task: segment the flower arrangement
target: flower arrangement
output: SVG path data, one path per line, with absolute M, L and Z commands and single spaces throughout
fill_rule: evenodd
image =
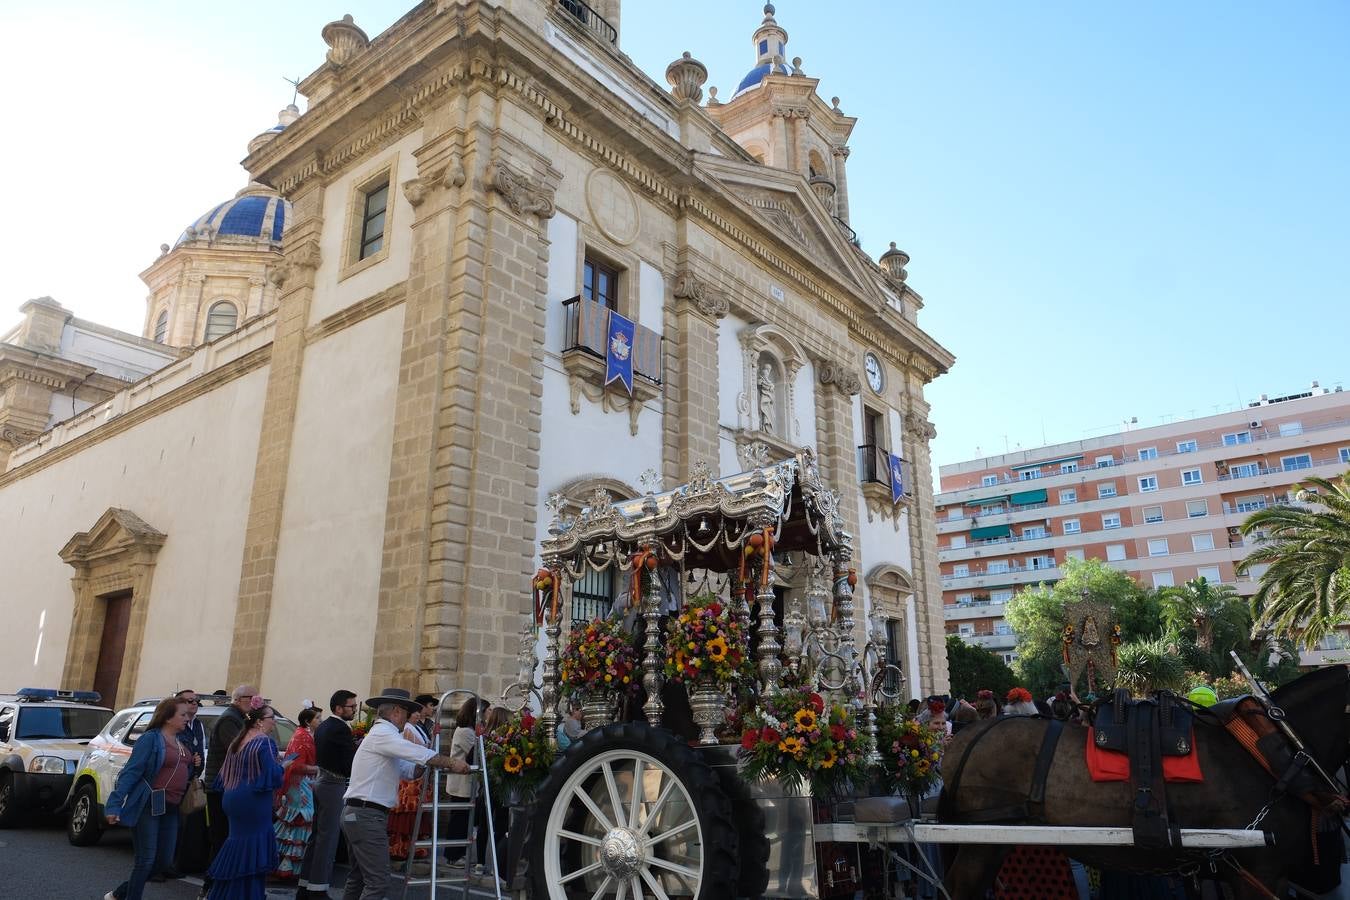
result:
M 753 668 L 740 622 L 730 616 L 728 609 L 711 593 L 688 599 L 678 616 L 670 619 L 667 624 L 665 676 L 677 682 L 693 681 L 706 675 L 722 687 L 743 678 L 753 676 Z
M 564 694 L 578 695 L 597 690 L 634 691 L 638 685 L 634 677 L 638 661 L 637 654 L 628 635 L 617 621 L 595 619 L 582 628 L 573 630 L 561 660 L 560 675 Z
M 841 704 L 827 707 L 821 695 L 807 689 L 789 689 L 762 699 L 758 708 L 750 711 L 742 719 L 741 757 L 745 776 L 754 781 L 776 776 L 790 790 L 807 781 L 815 791 L 825 791 L 844 783 L 856 783 L 864 777 L 867 740 L 858 729 L 851 710 Z
M 367 708 L 361 711 L 352 721 L 350 726 L 354 740 L 360 742 L 368 733 L 373 724 L 375 717 L 374 711 Z
M 505 724 L 483 735 L 489 773 L 494 789 L 504 793 L 531 794 L 544 779 L 555 758 L 555 751 L 542 724 L 527 709 L 513 715 Z
M 944 732 L 922 723 L 899 708 L 884 710 L 878 718 L 878 749 L 883 759 L 882 780 L 888 790 L 901 792 L 908 796 L 921 795 L 933 786 L 940 777 L 939 765 L 945 736 Z

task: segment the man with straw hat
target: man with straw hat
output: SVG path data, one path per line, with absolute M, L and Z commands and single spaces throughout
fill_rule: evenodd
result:
M 375 710 L 377 718 L 360 744 L 352 763 L 350 784 L 345 794 L 341 826 L 348 845 L 352 867 L 344 888 L 343 900 L 385 900 L 390 873 L 390 861 L 386 828 L 389 812 L 396 805 L 399 781 L 413 777 L 415 765 L 428 765 L 462 774 L 470 770 L 466 763 L 404 739 L 401 734 L 410 714 L 423 708 L 405 689 L 388 688 L 365 701 L 366 705 Z

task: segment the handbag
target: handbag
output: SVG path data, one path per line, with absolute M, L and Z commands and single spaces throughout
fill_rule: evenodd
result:
M 206 807 L 206 792 L 203 782 L 199 779 L 193 779 L 189 783 L 179 806 L 180 817 L 190 815 Z

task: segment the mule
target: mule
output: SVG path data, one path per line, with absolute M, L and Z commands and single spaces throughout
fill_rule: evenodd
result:
M 952 823 L 983 821 L 981 813 L 1024 805 L 1032 789 L 1033 770 L 1049 720 L 1032 717 L 992 721 L 964 728 L 944 752 L 944 775 L 956 790 L 944 789 L 938 810 L 941 821 Z M 1173 823 L 1183 828 L 1244 828 L 1254 821 L 1271 796 L 1274 779 L 1237 741 L 1203 716 L 1196 715 L 1195 744 L 1204 782 L 1167 784 Z M 1087 727 L 1069 723 L 1058 741 L 1047 781 L 1040 822 L 1058 826 L 1131 826 L 1131 796 L 1129 782 L 1092 782 L 1085 759 Z M 1346 763 L 1350 728 L 1350 689 L 1345 665 L 1319 669 L 1275 691 L 1274 698 L 1312 757 L 1326 772 L 1335 773 Z M 1295 796 L 1287 796 L 1272 806 L 1259 827 L 1275 835 L 1276 847 L 1233 851 L 1232 856 L 1264 889 L 1284 897 L 1292 868 L 1311 854 L 1313 823 L 1311 808 Z M 1204 861 L 1203 851 L 1146 850 L 1137 848 L 1064 847 L 1066 853 L 1086 864 L 1110 870 L 1136 872 L 1183 872 Z M 945 879 L 954 900 L 982 897 L 991 886 L 1009 846 L 963 845 L 954 854 Z M 1220 862 L 1219 873 L 1238 900 L 1261 900 L 1269 896 L 1230 865 Z M 955 771 L 968 746 L 989 728 L 998 729 L 989 739 L 975 744 L 959 775 Z

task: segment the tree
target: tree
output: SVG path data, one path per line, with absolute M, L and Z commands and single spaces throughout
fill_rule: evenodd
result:
M 1338 484 L 1322 478 L 1309 478 L 1295 496 L 1299 505 L 1281 504 L 1255 512 L 1240 526 L 1244 536 L 1261 536 L 1254 550 L 1238 566 L 1238 571 L 1245 574 L 1260 564 L 1269 567 L 1261 573 L 1258 588 L 1250 603 L 1256 629 L 1270 628 L 1277 637 L 1295 638 L 1310 648 L 1350 617 L 1350 471 L 1345 472 Z
M 1252 625 L 1248 604 L 1231 585 L 1212 584 L 1203 578 L 1196 578 L 1180 586 L 1164 588 L 1158 592 L 1163 621 L 1167 625 L 1169 638 L 1179 646 L 1187 664 L 1191 669 L 1210 673 L 1217 677 L 1229 675 L 1233 667 L 1228 652 L 1236 650 L 1250 666 L 1253 657 L 1250 634 Z
M 1063 680 L 1061 635 L 1065 620 L 1065 605 L 1080 600 L 1085 590 L 1094 599 L 1109 606 L 1117 624 L 1121 625 L 1123 642 L 1158 636 L 1162 602 L 1154 592 L 1144 590 L 1133 578 L 1097 559 L 1084 560 L 1066 559 L 1062 565 L 1063 577 L 1053 587 L 1043 584 L 1016 594 L 1008 604 L 1006 618 L 1018 636 L 1018 657 L 1013 670 L 1025 686 L 1038 696 L 1044 696 Z
M 1000 659 L 984 649 L 966 644 L 958 635 L 949 635 L 946 640 L 947 657 L 952 696 L 974 701 L 979 690 L 990 689 L 1000 701 L 1011 688 L 1018 683 L 1013 671 Z
M 1126 688 L 1135 696 L 1144 697 L 1155 691 L 1164 689 L 1184 692 L 1187 671 L 1185 662 L 1174 644 L 1162 637 L 1125 643 L 1119 647 L 1116 686 Z

